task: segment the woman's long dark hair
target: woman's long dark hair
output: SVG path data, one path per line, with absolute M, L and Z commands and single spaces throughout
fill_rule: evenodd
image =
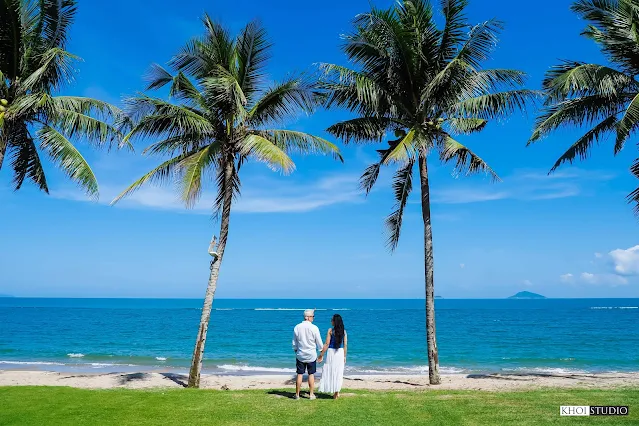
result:
M 344 338 L 345 331 L 344 328 L 344 324 L 342 318 L 339 314 L 335 314 L 332 318 L 333 324 L 333 328 L 332 339 L 334 339 L 334 347 L 338 348 L 342 345 Z

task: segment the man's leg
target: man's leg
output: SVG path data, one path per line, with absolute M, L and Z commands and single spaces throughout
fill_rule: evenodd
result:
M 305 364 L 296 359 L 296 371 L 297 375 L 296 382 L 296 390 L 295 399 L 299 399 L 299 396 L 303 379 L 303 375 L 305 371 Z
M 314 374 L 309 374 L 308 377 L 309 388 L 309 392 L 310 396 L 314 396 L 314 387 L 315 383 L 314 378 Z
M 308 364 L 308 372 L 309 394 L 309 398 L 311 399 L 315 399 L 314 390 L 315 381 L 314 380 L 314 375 L 316 371 L 316 361 L 314 361 Z
M 303 381 L 303 374 L 297 374 L 296 385 L 296 396 L 299 397 L 300 392 L 302 383 Z

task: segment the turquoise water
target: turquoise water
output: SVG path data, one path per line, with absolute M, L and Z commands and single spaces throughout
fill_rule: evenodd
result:
M 559 372 L 568 371 L 639 371 L 639 299 L 556 299 L 534 300 L 440 299 L 436 301 L 438 339 L 442 372 L 455 373 L 514 371 Z M 201 301 L 184 299 L 52 299 L 0 298 L 0 368 L 37 368 L 50 370 L 111 371 L 136 371 L 150 369 L 187 370 L 199 321 Z M 291 346 L 292 328 L 301 320 L 303 308 L 317 308 L 315 323 L 324 335 L 335 312 L 343 316 L 349 335 L 349 373 L 423 373 L 427 371 L 423 300 L 215 300 L 206 350 L 205 371 L 244 374 L 293 372 L 294 360 Z

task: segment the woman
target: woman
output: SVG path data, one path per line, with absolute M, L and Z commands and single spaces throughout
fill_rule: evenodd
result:
M 344 328 L 343 320 L 339 314 L 335 314 L 331 319 L 332 328 L 328 330 L 325 342 L 326 342 L 321 351 L 318 361 L 322 362 L 324 355 L 327 351 L 326 360 L 322 372 L 321 381 L 319 387 L 319 392 L 333 393 L 333 399 L 337 399 L 342 386 L 344 369 L 347 353 L 347 335 Z

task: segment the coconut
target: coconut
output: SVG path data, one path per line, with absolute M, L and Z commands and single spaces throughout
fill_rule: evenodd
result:
M 0 112 L 4 112 L 6 111 L 6 107 L 5 106 L 1 106 L 0 104 Z
M 8 101 L 5 99 L 0 99 L 0 103 L 2 106 L 6 106 L 8 105 Z

